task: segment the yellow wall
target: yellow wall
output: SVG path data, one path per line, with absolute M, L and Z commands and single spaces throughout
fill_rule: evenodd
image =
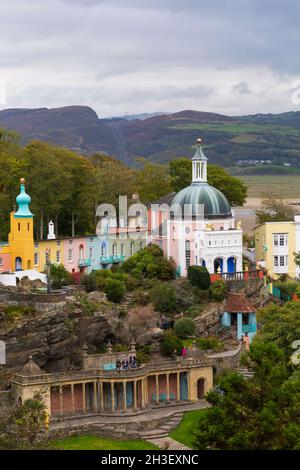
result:
M 46 253 L 47 249 L 50 249 L 50 258 L 51 264 L 64 264 L 63 241 L 58 244 L 59 240 L 43 240 L 35 243 L 34 249 L 34 253 L 38 253 L 38 264 L 33 266 L 37 270 L 42 273 L 45 269 L 46 257 Z M 57 251 L 60 251 L 60 262 L 57 262 Z
M 28 217 L 24 217 L 16 218 L 14 211 L 10 215 L 10 231 L 8 239 L 10 247 L 11 257 L 11 270 L 14 271 L 15 269 L 15 261 L 18 256 L 22 259 L 22 269 L 33 269 L 34 265 L 34 257 L 33 255 L 34 251 L 33 228 L 33 218 Z
M 204 391 L 205 395 L 213 386 L 213 370 L 211 366 L 206 367 L 196 368 L 191 368 L 189 372 L 189 399 L 194 401 L 198 400 L 198 379 L 204 379 Z
M 291 277 L 296 277 L 296 266 L 294 260 L 294 253 L 296 250 L 296 228 L 294 220 L 289 222 L 268 222 L 260 226 L 255 229 L 256 262 L 264 261 L 266 269 L 271 277 L 278 278 L 280 274 L 276 273 L 276 267 L 274 270 L 274 256 L 276 247 L 273 246 L 273 234 L 288 234 L 288 244 L 287 248 L 288 264 L 288 270 L 287 274 Z M 263 251 L 263 245 L 268 247 L 267 251 Z

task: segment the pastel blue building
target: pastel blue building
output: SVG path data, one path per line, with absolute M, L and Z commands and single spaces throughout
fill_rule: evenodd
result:
M 256 310 L 245 295 L 240 293 L 231 293 L 228 297 L 221 319 L 222 326 L 228 329 L 239 340 L 246 334 L 248 335 L 251 341 L 256 333 L 257 329 Z

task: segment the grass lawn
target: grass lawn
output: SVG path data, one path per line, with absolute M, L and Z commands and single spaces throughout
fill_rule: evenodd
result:
M 204 410 L 196 410 L 194 411 L 190 411 L 185 413 L 183 419 L 179 425 L 170 433 L 170 437 L 179 442 L 193 449 L 194 432 L 197 427 L 198 420 L 200 415 Z
M 150 450 L 157 449 L 157 447 L 151 443 L 143 440 L 115 440 L 104 438 L 97 437 L 92 435 L 86 435 L 84 436 L 79 436 L 56 440 L 52 441 L 52 448 L 59 450 Z
M 248 197 L 261 197 L 267 194 L 276 194 L 276 196 L 284 199 L 288 199 L 299 198 L 300 194 L 299 188 L 300 186 L 300 175 L 251 175 L 247 176 L 239 175 L 238 178 L 243 179 L 248 186 Z

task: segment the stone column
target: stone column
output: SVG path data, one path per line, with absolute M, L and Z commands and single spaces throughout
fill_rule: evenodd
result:
M 170 400 L 170 382 L 169 384 L 170 374 L 168 373 L 166 373 L 166 401 L 169 402 Z
M 93 384 L 93 411 L 96 412 L 98 411 L 98 407 L 97 392 L 97 384 L 96 380 Z
M 85 383 L 82 383 L 82 397 L 83 409 L 83 413 L 86 413 L 86 396 Z
M 159 374 L 156 374 L 156 404 L 159 404 Z
M 133 385 L 133 408 L 135 412 L 137 409 L 137 380 L 134 380 Z
M 124 380 L 123 385 L 123 412 L 126 413 L 127 411 L 127 398 L 126 387 L 126 383 Z
M 104 403 L 103 386 L 103 382 L 99 380 L 99 397 L 100 407 L 100 411 L 103 411 L 104 409 Z
M 60 416 L 63 416 L 63 394 L 62 385 L 59 385 L 59 396 L 60 412 Z
M 115 382 L 111 381 L 111 406 L 113 413 L 115 410 L 115 403 L 114 388 L 114 383 Z
M 74 384 L 71 384 L 71 397 L 72 411 L 72 415 L 76 414 L 75 413 L 75 404 L 74 389 Z
M 145 408 L 145 396 L 144 383 L 144 379 L 142 379 L 141 382 L 141 392 L 142 396 L 141 401 L 141 407 L 144 408 Z
M 180 372 L 177 372 L 177 398 L 176 396 L 177 401 L 180 401 Z

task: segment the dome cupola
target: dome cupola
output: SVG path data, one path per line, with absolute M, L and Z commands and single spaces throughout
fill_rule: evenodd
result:
M 30 210 L 29 207 L 31 200 L 30 196 L 26 193 L 25 186 L 25 179 L 21 177 L 20 184 L 20 192 L 16 199 L 16 202 L 18 206 L 18 210 L 17 211 L 14 215 L 14 217 L 19 218 L 26 217 L 26 218 L 30 217 L 34 217 Z
M 229 202 L 222 192 L 211 186 L 207 182 L 207 158 L 202 149 L 202 139 L 197 139 L 197 148 L 194 156 L 192 159 L 192 180 L 191 185 L 181 190 L 174 198 L 171 205 L 175 208 L 179 206 L 181 209 L 182 214 L 184 214 L 186 205 L 188 215 L 196 218 L 203 214 L 205 219 L 224 218 L 231 218 L 232 214 Z M 198 210 L 203 207 L 204 213 Z M 176 208 L 174 212 L 176 213 Z

